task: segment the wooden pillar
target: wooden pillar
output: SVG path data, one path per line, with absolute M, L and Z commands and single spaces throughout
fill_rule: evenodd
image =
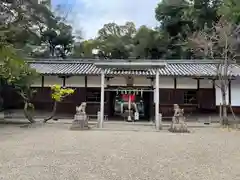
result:
M 229 79 L 228 84 L 228 95 L 229 101 L 228 101 L 230 105 L 231 103 L 231 79 Z
M 111 115 L 111 110 L 112 110 L 111 106 L 111 102 L 109 101 L 111 101 L 110 97 L 111 93 L 110 95 L 111 92 L 109 91 L 105 91 L 106 93 L 106 104 L 107 114 L 109 118 Z M 106 83 L 108 89 L 109 87 L 109 85 L 110 77 L 106 77 Z
M 150 93 L 149 98 L 149 106 L 150 104 L 149 113 L 149 117 L 151 121 L 154 121 L 154 117 L 153 119 L 154 115 L 154 77 L 151 77 L 150 80 L 151 91 L 152 90 Z
M 101 70 L 101 95 L 100 110 L 100 117 L 99 121 L 100 120 L 99 124 L 99 128 L 103 128 L 104 116 L 104 95 L 105 91 L 104 93 L 105 89 L 105 74 L 104 70 Z
M 63 80 L 63 87 L 67 86 L 66 85 L 66 77 L 64 75 Z
M 174 81 L 174 89 L 177 89 L 177 78 L 175 76 Z
M 215 79 L 212 79 L 212 86 L 213 90 L 214 104 L 216 106 L 214 106 L 217 112 L 216 105 L 216 85 L 215 87 L 216 83 L 215 85 L 216 81 Z
M 197 90 L 201 89 L 200 88 L 200 80 L 201 79 L 197 78 Z
M 44 87 L 44 76 L 42 76 L 41 79 L 41 87 Z
M 60 86 L 65 87 L 66 83 L 66 77 L 64 76 L 58 76 L 58 78 L 62 79 L 62 85 Z
M 200 103 L 200 97 L 201 99 L 200 90 L 200 80 L 201 79 L 197 78 L 197 100 L 198 106 L 198 110 L 197 110 L 199 114 L 201 108 Z
M 172 104 L 176 104 L 176 99 L 178 102 L 177 98 L 178 100 L 177 93 L 177 79 L 178 78 L 174 77 L 174 89 L 172 94 L 172 98 L 171 102 L 175 102 Z
M 86 103 L 87 101 L 87 91 L 88 83 L 88 79 L 86 75 L 84 78 L 84 92 L 85 96 L 84 99 Z
M 157 129 L 160 129 L 160 125 L 161 127 L 159 120 L 159 71 L 157 68 L 156 72 L 155 85 L 155 121 Z

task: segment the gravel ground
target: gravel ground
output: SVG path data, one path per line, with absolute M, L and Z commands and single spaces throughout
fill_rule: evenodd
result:
M 95 130 L 87 131 L 71 131 L 68 129 L 69 125 L 60 124 L 53 124 L 42 127 L 27 129 L 9 125 L 0 128 L 0 179 L 7 180 L 86 180 L 194 180 L 240 180 L 240 132 L 234 131 L 229 132 L 218 128 L 204 128 L 194 129 L 191 134 L 173 134 L 166 131 L 156 132 L 136 131 L 99 131 Z

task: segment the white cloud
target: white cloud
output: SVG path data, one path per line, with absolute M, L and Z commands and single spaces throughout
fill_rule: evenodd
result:
M 115 22 L 118 24 L 123 24 L 127 21 L 133 21 L 136 25 L 138 27 L 144 24 L 151 27 L 156 27 L 157 23 L 155 19 L 155 8 L 160 0 L 74 0 L 76 1 L 73 7 L 71 15 L 73 19 L 73 26 L 77 29 L 82 29 L 84 38 L 92 38 L 96 36 L 99 29 L 105 24 L 111 22 Z

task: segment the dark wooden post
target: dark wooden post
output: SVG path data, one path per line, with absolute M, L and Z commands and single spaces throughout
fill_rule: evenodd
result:
M 64 75 L 63 80 L 63 87 L 67 86 L 66 85 L 66 77 Z
M 200 89 L 200 78 L 197 78 L 197 96 L 198 110 L 197 110 L 199 114 L 201 110 L 200 100 L 201 96 L 200 92 L 201 94 Z
M 174 77 L 174 88 L 176 91 L 177 87 L 177 79 L 178 78 Z
M 42 76 L 41 79 L 41 87 L 44 87 L 44 76 Z
M 151 90 L 152 90 L 150 93 L 149 100 L 149 104 L 151 108 L 149 108 L 150 112 L 149 110 L 150 121 L 151 119 L 153 122 L 154 111 L 154 104 L 155 106 L 154 101 L 154 84 L 153 86 L 154 82 L 154 77 L 150 77 L 149 79 L 150 79 Z
M 229 101 L 229 105 L 231 105 L 231 79 L 229 79 L 228 84 L 228 95 Z
M 109 86 L 109 82 L 111 78 L 110 77 L 106 77 L 106 83 L 107 87 L 105 91 L 106 97 L 106 108 L 107 112 L 106 112 L 108 116 L 109 117 L 110 117 L 112 113 L 111 114 L 111 109 L 112 111 L 110 100 L 111 102 L 110 96 L 111 94 L 110 93 L 112 92 L 108 91 Z
M 87 90 L 88 84 L 88 80 L 87 76 L 84 76 L 84 84 L 85 82 L 84 88 L 84 92 L 85 96 L 84 99 L 86 103 L 87 101 Z
M 214 100 L 215 104 L 214 102 L 215 106 L 216 111 L 217 110 L 216 107 L 216 85 L 215 87 L 216 83 L 215 85 L 216 81 L 215 79 L 212 79 L 212 83 L 213 93 Z

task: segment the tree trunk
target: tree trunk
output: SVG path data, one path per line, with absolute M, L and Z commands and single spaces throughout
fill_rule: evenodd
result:
M 30 110 L 28 109 L 33 107 L 30 107 L 28 102 L 26 101 L 24 105 L 24 114 L 26 118 L 31 122 L 29 123 L 36 123 L 36 122 L 33 117 L 32 112 L 28 111 Z
M 223 112 L 222 117 L 222 125 L 228 125 L 228 121 L 227 108 L 228 108 L 226 100 L 226 92 L 224 91 L 222 91 L 222 103 L 223 101 L 222 108 L 222 114 Z
M 230 103 L 229 106 L 229 107 L 233 117 L 235 124 L 236 128 L 238 129 L 239 120 L 238 119 L 235 114 L 231 105 Z
M 45 123 L 50 120 L 53 119 L 54 115 L 55 116 L 57 108 L 57 101 L 54 102 L 53 110 L 51 114 L 48 118 L 44 119 L 43 123 L 44 122 Z

